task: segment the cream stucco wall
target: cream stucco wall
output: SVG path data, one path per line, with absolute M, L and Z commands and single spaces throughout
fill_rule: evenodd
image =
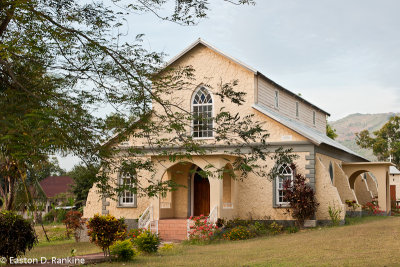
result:
M 316 198 L 319 205 L 316 215 L 316 220 L 330 220 L 329 211 L 329 207 L 341 210 L 340 217 L 342 221 L 345 217 L 346 207 L 342 202 L 337 189 L 332 183 L 329 173 L 328 168 L 327 170 L 319 157 L 316 157 L 315 167 L 316 177 Z
M 361 175 L 360 175 L 356 178 L 354 186 L 354 190 L 358 200 L 359 204 L 364 205 L 368 202 L 370 202 L 372 201 L 372 197 L 371 193 L 368 189 L 368 186 L 365 180 L 363 179 Z

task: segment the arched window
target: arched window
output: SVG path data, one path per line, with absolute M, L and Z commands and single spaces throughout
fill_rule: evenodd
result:
M 284 197 L 283 184 L 285 180 L 289 179 L 293 181 L 294 176 L 292 168 L 287 164 L 283 164 L 279 169 L 279 174 L 277 178 L 275 179 L 276 185 L 276 204 L 279 205 L 286 205 L 289 203 L 285 201 L 284 202 Z
M 192 101 L 193 123 L 193 138 L 202 138 L 213 137 L 213 118 L 212 120 L 213 112 L 213 100 L 211 95 L 208 90 L 204 87 L 200 87 L 195 93 Z

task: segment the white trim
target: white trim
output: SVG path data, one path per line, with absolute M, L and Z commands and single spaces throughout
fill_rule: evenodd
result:
M 123 195 L 119 196 L 118 203 L 118 207 L 137 207 L 137 195 L 128 190 L 124 190 L 124 191 L 120 193 Z M 120 172 L 118 176 L 118 183 L 120 186 L 123 182 L 123 179 L 130 179 L 130 186 L 132 186 L 133 185 L 132 180 L 134 178 L 128 177 L 123 177 Z M 125 194 L 128 191 L 131 195 L 132 193 L 131 199 L 132 197 L 132 202 L 123 202 L 124 196 L 126 199 Z
M 279 195 L 280 187 L 279 189 L 280 179 L 282 179 L 284 177 L 290 178 L 289 177 L 289 175 L 291 180 L 293 183 L 294 176 L 293 169 L 287 164 L 282 164 L 284 165 L 279 166 L 278 170 L 279 170 L 285 165 L 285 171 L 288 167 L 290 171 L 290 174 L 284 174 L 280 173 L 280 174 L 275 180 L 275 187 L 276 205 L 284 206 L 288 206 L 289 204 L 289 202 L 287 202 L 279 201 Z M 283 184 L 283 181 L 282 182 Z

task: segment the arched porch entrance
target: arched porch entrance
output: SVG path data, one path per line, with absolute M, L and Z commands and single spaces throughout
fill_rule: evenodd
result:
M 389 187 L 389 167 L 393 164 L 388 162 L 352 162 L 350 163 L 343 163 L 342 168 L 345 173 L 349 178 L 349 182 L 350 188 L 357 191 L 356 186 L 360 187 L 362 185 L 367 188 L 372 185 L 368 179 L 368 175 L 364 176 L 365 173 L 372 173 L 376 179 L 376 183 L 377 187 L 375 192 L 371 191 L 378 196 L 378 204 L 381 210 L 385 211 L 388 214 L 390 214 L 391 208 L 390 204 Z
M 190 216 L 209 215 L 211 208 L 211 190 L 210 181 L 203 170 L 198 165 L 191 163 L 185 162 L 176 164 L 167 169 L 162 179 L 165 181 L 169 180 L 179 185 L 177 190 L 161 195 L 159 199 L 160 215 L 159 219 L 182 218 L 189 218 Z

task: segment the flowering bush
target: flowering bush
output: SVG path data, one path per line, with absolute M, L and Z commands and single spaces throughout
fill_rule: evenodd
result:
M 82 213 L 78 211 L 69 211 L 66 215 L 66 219 L 63 221 L 66 227 L 66 233 L 68 237 L 72 234 L 74 235 L 76 243 L 80 241 L 80 234 L 83 229 L 83 226 L 85 222 L 82 218 Z
M 111 215 L 101 216 L 97 214 L 87 222 L 88 233 L 91 242 L 102 248 L 105 256 L 110 255 L 110 251 L 109 247 L 116 241 L 125 239 L 126 235 L 126 231 L 127 227 L 123 219 L 117 219 Z
M 367 202 L 366 204 L 362 206 L 362 209 L 367 211 L 370 215 L 381 215 L 386 213 L 384 211 L 379 209 L 379 205 L 373 202 Z
M 236 227 L 231 229 L 227 232 L 223 234 L 223 238 L 225 239 L 234 241 L 235 240 L 242 240 L 251 238 L 255 236 L 255 234 L 246 227 L 244 226 L 238 226 Z
M 217 226 L 212 223 L 208 221 L 208 217 L 203 215 L 199 215 L 201 216 L 188 218 L 194 221 L 194 225 L 190 226 L 189 237 L 190 240 L 205 240 L 203 241 L 209 240 L 212 238 L 218 228 L 218 226 Z
M 145 231 L 147 230 L 142 228 L 138 228 L 136 229 L 131 229 L 128 234 L 128 237 L 133 243 L 135 238 L 136 239 L 139 235 Z

